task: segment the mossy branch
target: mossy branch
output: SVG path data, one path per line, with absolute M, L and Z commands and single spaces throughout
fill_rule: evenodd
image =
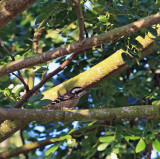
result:
M 70 110 L 53 110 L 33 109 L 26 109 L 6 108 L 0 108 L 0 120 L 19 120 L 27 122 L 36 121 L 44 121 L 53 122 L 60 121 L 64 122 L 81 121 L 85 121 L 85 122 L 97 120 L 110 120 L 108 121 L 114 120 L 118 120 L 130 118 L 141 118 L 159 120 L 160 118 L 160 105 L 147 105 L 141 106 L 143 105 L 139 105 L 135 106 L 129 106 L 117 108 L 98 109 Z

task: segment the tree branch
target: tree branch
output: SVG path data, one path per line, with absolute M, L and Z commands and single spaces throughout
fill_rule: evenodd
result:
M 60 140 L 57 139 L 56 141 L 55 138 L 51 138 L 50 139 L 42 140 L 44 141 L 39 141 L 27 144 L 23 146 L 16 148 L 17 149 L 8 150 L 4 152 L 0 153 L 0 159 L 7 159 L 11 157 L 16 156 L 22 153 L 22 152 L 25 153 L 26 153 L 37 148 L 39 148 L 47 145 L 52 144 Z M 53 139 L 55 140 L 53 141 L 52 139 Z
M 1 0 L 0 5 L 0 28 L 2 28 L 11 21 L 24 11 L 28 8 L 34 3 L 38 0 L 24 0 L 26 1 L 22 0 Z
M 59 135 L 55 137 L 57 138 L 49 138 L 42 141 L 38 141 L 27 144 L 24 145 L 11 150 L 9 149 L 5 151 L 0 153 L 0 158 L 2 159 L 6 159 L 11 157 L 16 156 L 23 153 L 26 153 L 32 150 L 52 144 L 59 141 L 66 140 L 63 135 L 62 137 L 62 139 Z M 84 130 L 82 134 L 81 129 L 81 128 L 77 130 L 73 131 L 70 133 L 68 134 L 71 135 L 74 137 L 77 137 L 77 135 L 80 136 L 80 135 L 84 135 L 84 133 L 89 133 L 87 132 L 94 131 L 96 129 L 100 129 L 105 127 L 106 126 L 110 125 L 110 122 L 108 122 L 104 124 L 104 123 L 103 121 L 102 125 L 97 126 L 89 129 Z M 84 128 L 83 126 L 82 129 Z M 66 137 L 67 139 L 67 134 Z
M 62 63 L 57 69 L 50 73 L 45 77 L 44 77 L 42 81 L 34 87 L 24 95 L 20 101 L 15 104 L 14 108 L 20 108 L 31 96 L 45 84 L 48 80 L 61 71 L 75 58 L 78 56 L 79 52 L 73 54 L 68 58 L 67 59 L 67 60 Z
M 60 121 L 64 122 L 81 121 L 85 121 L 85 122 L 97 120 L 110 120 L 110 121 L 114 120 L 118 120 L 130 118 L 143 118 L 147 119 L 160 120 L 160 113 L 159 115 L 160 109 L 160 105 L 147 105 L 141 106 L 143 105 L 139 105 L 137 106 L 129 106 L 117 108 L 100 109 L 72 110 L 53 110 L 33 109 L 26 109 L 6 108 L 0 108 L 0 120 L 18 120 L 31 122 L 32 121 L 44 121 L 53 122 Z
M 83 15 L 82 10 L 80 4 L 80 0 L 72 0 L 75 5 L 78 18 L 79 24 L 79 41 L 82 41 L 84 38 L 84 26 Z
M 14 133 L 21 129 L 22 129 L 30 123 L 31 122 L 25 121 L 19 121 L 15 120 L 15 121 L 6 120 L 1 124 L 0 129 L 0 143 L 9 137 Z
M 83 73 L 55 87 L 44 92 L 44 99 L 49 99 L 53 100 L 58 97 L 58 93 L 59 91 L 60 95 L 66 93 L 65 91 L 75 86 L 79 86 L 84 88 L 89 87 L 90 87 L 97 84 L 104 79 L 105 79 L 114 75 L 115 74 L 119 73 L 119 72 L 124 70 L 128 67 L 127 66 L 124 62 L 121 57 L 121 52 L 122 54 L 123 50 L 119 50 L 110 57 L 107 59 L 106 59 L 99 64 L 90 69 Z M 23 122 L 25 121 L 19 121 L 17 124 L 17 121 L 6 121 L 1 125 L 0 130 L 0 142 L 3 141 L 9 137 L 18 130 L 22 129 L 23 128 L 28 124 Z M 154 51 L 154 43 L 147 35 L 144 39 L 140 37 L 137 38 L 137 39 L 141 44 L 143 47 L 143 49 L 140 56 L 141 58 L 146 57 Z M 97 70 L 98 72 L 102 66 L 102 74 L 101 74 L 98 76 Z M 5 125 L 5 132 L 4 134 L 4 130 L 2 129 Z M 14 127 L 12 126 L 13 124 L 14 126 Z M 54 94 L 52 93 L 55 92 Z M 89 76 L 89 80 L 88 78 Z
M 129 67 L 128 66 L 123 60 L 121 54 L 125 51 L 121 50 L 119 50 L 104 60 L 99 63 L 88 70 L 66 81 L 61 84 L 50 89 L 42 93 L 44 95 L 44 99 L 49 99 L 54 100 L 59 96 L 57 95 L 61 95 L 71 88 L 78 86 L 87 89 L 92 87 L 96 85 L 105 79 L 106 79 L 115 75 L 127 69 Z M 144 47 L 140 54 L 139 53 L 140 59 L 142 59 L 150 54 L 154 52 L 154 44 L 152 40 L 146 36 L 146 38 L 142 40 L 141 38 L 138 40 L 142 45 Z M 132 56 L 134 64 L 135 60 Z M 54 94 L 52 93 L 55 92 Z
M 20 71 L 18 71 L 18 75 L 16 75 L 15 73 L 12 73 L 13 75 L 16 76 L 22 83 L 23 84 L 26 90 L 27 93 L 29 91 L 29 86 L 25 82 L 21 74 Z M 19 76 L 18 76 L 19 75 Z
M 43 24 L 43 21 L 42 21 L 38 28 L 36 30 L 34 34 L 33 43 L 33 48 L 34 52 L 41 53 L 38 49 L 38 43 L 40 39 L 40 37 L 45 28 L 46 27 L 42 27 L 41 29 L 41 25 Z
M 117 39 L 123 36 L 131 34 L 143 28 L 145 28 L 151 26 L 160 22 L 160 13 L 157 13 L 157 14 L 149 16 L 127 25 L 122 27 L 116 28 L 112 30 L 94 37 L 82 40 L 84 41 L 82 42 L 76 42 L 72 44 L 65 46 L 59 47 L 53 50 L 50 50 L 41 54 L 23 59 L 15 61 L 0 67 L 0 76 L 13 72 L 20 69 L 32 66 L 46 62 L 52 59 L 54 59 L 58 57 L 70 54 L 74 52 L 82 52 L 93 47 L 93 46 L 97 46 L 102 44 L 108 41 Z

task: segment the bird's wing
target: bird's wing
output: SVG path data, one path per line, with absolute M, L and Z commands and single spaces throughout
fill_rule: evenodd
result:
M 73 99 L 75 95 L 72 93 L 67 93 L 65 94 L 61 96 L 60 96 L 52 102 L 52 104 L 61 103 L 59 102 L 64 101 L 68 100 Z

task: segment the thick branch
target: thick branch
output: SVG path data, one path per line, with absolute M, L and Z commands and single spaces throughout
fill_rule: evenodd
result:
M 121 55 L 124 51 L 120 49 L 120 50 L 117 51 L 109 57 L 104 60 L 91 68 L 88 70 L 66 81 L 59 85 L 48 90 L 44 92 L 43 91 L 44 99 L 48 99 L 55 100 L 58 96 L 63 94 L 67 92 L 65 91 L 68 90 L 76 86 L 78 86 L 87 89 L 96 85 L 105 79 L 106 79 L 115 75 L 123 71 L 127 68 L 128 68 L 127 64 L 124 62 Z M 146 36 L 146 38 L 142 40 L 140 37 L 137 38 L 144 48 L 143 49 L 139 55 L 141 60 L 143 57 L 147 57 L 150 54 L 154 52 L 154 44 L 153 40 L 152 40 Z M 133 62 L 135 62 L 135 59 L 133 59 Z
M 0 76 L 13 72 L 20 69 L 32 66 L 49 61 L 49 60 L 54 59 L 61 56 L 67 55 L 74 52 L 82 52 L 88 49 L 94 47 L 92 46 L 97 46 L 111 40 L 114 40 L 123 36 L 131 34 L 143 28 L 145 28 L 151 26 L 160 22 L 160 13 L 157 13 L 157 14 L 150 16 L 147 17 L 140 20 L 127 25 L 122 27 L 116 28 L 112 30 L 94 37 L 82 40 L 84 41 L 82 42 L 77 42 L 70 45 L 60 47 L 53 50 L 50 50 L 42 54 L 34 56 L 19 60 L 10 63 L 0 67 Z
M 0 142 L 4 141 L 6 139 L 12 135 L 14 133 L 21 129 L 22 129 L 30 123 L 27 121 L 19 121 L 15 120 L 15 121 L 6 120 L 1 124 L 0 129 Z
M 1 0 L 0 5 L 0 28 L 2 28 L 11 21 L 24 11 L 28 8 L 34 3 L 38 0 L 6 0 L 8 1 L 4 0 Z
M 81 121 L 85 121 L 85 122 L 89 121 L 100 120 L 118 120 L 130 118 L 143 118 L 148 119 L 159 120 L 160 118 L 160 105 L 149 105 L 141 106 L 143 105 L 140 105 L 136 106 L 132 106 L 116 108 L 101 109 L 79 110 L 70 110 L 66 111 L 60 110 L 55 110 L 31 109 L 25 109 L 5 108 L 0 108 L 0 120 L 21 120 L 30 122 L 33 121 L 46 121 L 53 122 L 60 121 L 64 122 Z

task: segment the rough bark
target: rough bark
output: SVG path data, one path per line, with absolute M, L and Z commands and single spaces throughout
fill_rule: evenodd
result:
M 1 0 L 0 5 L 0 28 L 2 28 L 11 21 L 19 15 L 28 8 L 34 3 L 38 0 Z
M 27 121 L 23 121 L 23 122 L 19 120 L 20 121 L 14 120 L 16 121 L 7 120 L 3 122 L 0 127 L 0 142 L 4 141 L 6 139 L 19 130 L 22 129 L 30 123 Z
M 160 113 L 159 115 L 160 109 L 160 105 L 149 105 L 141 106 L 143 105 L 139 105 L 137 106 L 131 106 L 116 108 L 101 109 L 97 109 L 71 110 L 53 110 L 33 109 L 26 109 L 6 108 L 0 108 L 0 120 L 19 120 L 27 122 L 36 121 L 44 121 L 53 122 L 60 121 L 64 122 L 81 121 L 85 121 L 85 122 L 97 120 L 107 120 L 111 121 L 114 120 L 118 120 L 130 118 L 143 118 L 148 119 L 159 120 L 160 118 Z

